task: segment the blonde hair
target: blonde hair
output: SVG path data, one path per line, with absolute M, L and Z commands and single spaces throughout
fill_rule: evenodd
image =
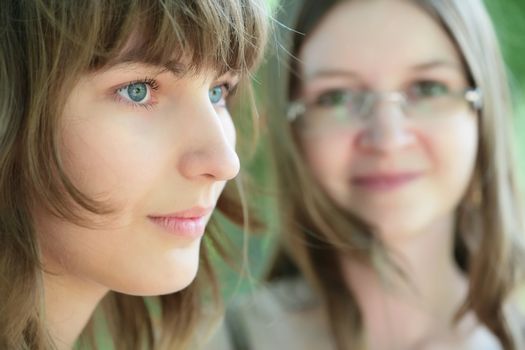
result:
M 0 14 L 0 223 L 0 349 L 44 349 L 55 348 L 45 326 L 42 308 L 43 297 L 41 257 L 31 214 L 33 203 L 37 202 L 46 206 L 55 214 L 79 224 L 85 224 L 84 220 L 73 208 L 81 207 L 94 213 L 104 214 L 110 210 L 105 205 L 87 197 L 74 186 L 63 170 L 58 144 L 61 112 L 70 90 L 82 74 L 108 67 L 123 57 L 156 65 L 164 65 L 185 58 L 191 75 L 210 68 L 220 72 L 232 71 L 245 76 L 259 61 L 267 36 L 267 9 L 263 0 L 203 0 L 190 2 L 169 0 L 92 1 L 33 0 L 4 2 Z M 166 348 L 179 348 L 185 344 L 193 329 L 199 312 L 200 294 L 204 276 L 212 277 L 212 270 L 205 244 L 201 257 L 203 266 L 195 283 L 181 292 L 149 299 L 110 292 L 103 302 L 105 315 L 115 348 L 121 349 Z M 243 218 L 237 201 L 222 198 L 218 206 L 226 216 L 237 222 L 242 222 Z M 206 235 L 212 246 L 217 244 L 216 225 L 212 222 Z M 160 322 L 160 330 L 154 327 Z
M 510 294 L 522 280 L 525 263 L 525 249 L 523 239 L 523 214 L 519 196 L 515 163 L 512 149 L 511 100 L 503 61 L 492 23 L 481 0 L 423 0 L 414 2 L 435 18 L 447 32 L 462 54 L 472 84 L 483 91 L 484 99 L 480 117 L 478 155 L 475 169 L 469 189 L 457 209 L 455 256 L 458 264 L 468 276 L 470 285 L 467 297 L 457 314 L 458 319 L 471 309 L 482 324 L 486 325 L 506 349 L 518 350 L 522 335 L 509 323 L 506 311 L 506 302 Z M 304 0 L 300 6 L 301 10 L 295 23 L 290 25 L 295 31 L 286 45 L 290 48 L 286 55 L 279 55 L 276 67 L 289 69 L 289 75 L 268 75 L 269 80 L 281 77 L 280 81 L 267 83 L 274 88 L 271 100 L 276 109 L 267 111 L 269 118 L 269 131 L 276 169 L 282 226 L 283 244 L 277 253 L 269 275 L 270 280 L 286 275 L 283 270 L 295 265 L 316 289 L 323 303 L 338 349 L 363 347 L 363 322 L 355 298 L 344 284 L 337 255 L 346 254 L 374 263 L 376 256 L 388 254 L 366 224 L 353 215 L 336 206 L 320 188 L 303 160 L 297 140 L 296 130 L 286 120 L 286 105 L 296 96 L 300 83 L 300 68 L 296 57 L 305 41 L 321 20 L 339 1 L 316 1 Z

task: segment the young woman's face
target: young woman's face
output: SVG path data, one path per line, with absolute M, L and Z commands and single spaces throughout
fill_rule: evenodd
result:
M 454 212 L 469 183 L 477 154 L 478 135 L 477 114 L 466 99 L 464 91 L 469 85 L 460 55 L 445 31 L 434 19 L 409 1 L 376 0 L 344 2 L 331 11 L 307 39 L 299 54 L 302 65 L 302 89 L 299 96 L 316 112 L 307 112 L 297 121 L 305 159 L 323 188 L 334 201 L 376 227 L 386 239 L 418 233 L 442 222 L 450 222 Z M 358 94 L 364 91 L 373 91 L 384 94 L 375 99 Z M 406 95 L 388 94 L 399 90 Z M 403 106 L 403 99 L 409 102 Z
M 236 78 L 229 75 L 218 77 L 212 73 L 180 76 L 169 70 L 137 63 L 125 63 L 82 77 L 72 90 L 66 104 L 62 119 L 62 153 L 66 170 L 75 185 L 91 198 L 109 203 L 115 212 L 106 216 L 97 216 L 83 212 L 96 226 L 88 228 L 79 226 L 52 216 L 42 209 L 37 209 L 37 229 L 42 245 L 46 270 L 74 281 L 95 285 L 129 294 L 150 295 L 174 292 L 187 286 L 195 276 L 199 260 L 199 245 L 207 223 L 227 180 L 234 178 L 239 170 L 239 161 L 235 149 L 235 132 L 233 123 L 225 104 L 228 88 L 236 85 Z

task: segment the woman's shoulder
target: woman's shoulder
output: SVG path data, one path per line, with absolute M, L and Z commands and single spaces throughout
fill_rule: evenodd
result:
M 279 280 L 258 288 L 255 292 L 234 299 L 228 308 L 220 331 L 222 338 L 226 332 L 230 345 L 229 349 L 255 350 L 276 348 L 293 350 L 324 349 L 330 349 L 330 338 L 327 324 L 320 303 L 307 283 L 301 278 Z
M 524 299 L 521 293 L 520 295 L 513 298 L 511 302 L 507 303 L 505 306 L 505 313 L 507 324 L 517 343 L 519 349 L 525 348 L 525 315 L 523 302 L 518 302 Z

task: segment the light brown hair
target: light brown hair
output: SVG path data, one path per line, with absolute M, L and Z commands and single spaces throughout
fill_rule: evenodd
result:
M 0 17 L 0 349 L 47 349 L 55 348 L 46 328 L 43 307 L 42 269 L 40 251 L 31 214 L 33 203 L 42 204 L 57 215 L 80 224 L 86 224 L 74 208 L 80 207 L 102 215 L 110 210 L 105 205 L 87 197 L 77 189 L 64 172 L 59 149 L 60 116 L 69 92 L 81 75 L 110 66 L 124 57 L 159 66 L 187 58 L 189 75 L 210 68 L 220 73 L 230 71 L 245 76 L 257 64 L 266 40 L 267 9 L 263 0 L 210 0 L 188 1 L 156 0 L 104 1 L 22 0 L 3 3 Z M 118 349 L 177 348 L 185 344 L 193 329 L 199 312 L 203 278 L 211 275 L 212 270 L 205 246 L 218 244 L 216 223 L 211 222 L 201 256 L 202 267 L 194 284 L 181 292 L 149 299 L 110 292 L 102 303 L 114 346 Z M 222 197 L 218 207 L 231 220 L 242 222 L 243 218 L 237 201 Z
M 481 0 L 423 0 L 414 2 L 439 22 L 455 43 L 463 57 L 471 83 L 483 91 L 484 99 L 480 117 L 478 155 L 476 165 L 469 189 L 457 208 L 455 260 L 469 278 L 469 294 L 457 314 L 457 320 L 471 309 L 480 321 L 497 337 L 505 349 L 518 350 L 522 335 L 509 322 L 506 305 L 509 295 L 522 280 L 525 264 L 522 213 L 512 144 L 511 101 L 505 69 L 492 23 Z M 305 276 L 316 290 L 323 304 L 338 349 L 355 349 L 363 345 L 363 321 L 355 298 L 345 285 L 337 256 L 343 254 L 363 259 L 377 267 L 376 257 L 388 258 L 388 254 L 367 225 L 352 214 L 342 210 L 320 189 L 303 159 L 297 139 L 297 131 L 286 119 L 286 106 L 296 97 L 300 85 L 301 68 L 297 57 L 304 42 L 326 14 L 341 1 L 326 1 L 304 0 L 299 6 L 298 17 L 288 26 L 294 29 L 284 44 L 287 50 L 278 50 L 278 60 L 273 63 L 280 73 L 268 74 L 272 105 L 268 104 L 269 130 L 277 178 L 283 243 L 277 253 L 268 278 L 276 279 L 298 268 L 297 272 Z M 288 69 L 289 74 L 281 74 Z

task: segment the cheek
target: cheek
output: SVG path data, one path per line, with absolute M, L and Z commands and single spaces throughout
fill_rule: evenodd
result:
M 35 226 L 42 251 L 42 256 L 46 270 L 58 273 L 62 273 L 66 270 L 75 271 L 85 269 L 90 269 L 92 265 L 101 264 L 108 267 L 107 254 L 106 250 L 110 247 L 116 247 L 111 235 L 100 236 L 96 234 L 97 232 L 73 224 L 55 216 L 42 207 L 36 207 L 32 209 L 35 222 Z M 89 217 L 90 222 L 96 222 L 95 217 Z
M 428 148 L 432 158 L 437 174 L 440 178 L 451 191 L 455 190 L 462 193 L 469 183 L 475 165 L 478 148 L 478 126 L 475 118 L 469 117 L 461 118 L 460 116 L 456 121 L 455 125 L 439 132 L 435 132 L 427 141 Z
M 158 167 L 163 163 L 160 158 L 162 154 L 158 142 L 144 142 L 144 135 L 148 133 L 148 129 L 143 129 L 141 133 L 133 132 L 133 128 L 128 128 L 124 125 L 112 125 L 105 123 L 86 123 L 78 127 L 72 126 L 65 128 L 63 136 L 64 164 L 66 172 L 76 186 L 84 193 L 94 199 L 103 200 L 109 200 L 115 205 L 120 206 L 132 199 L 141 195 L 154 180 L 154 175 L 160 173 Z
M 300 139 L 303 154 L 306 162 L 315 177 L 328 192 L 333 195 L 332 192 L 343 189 L 350 171 L 350 165 L 352 158 L 352 136 L 347 133 L 335 134 L 303 137 Z

